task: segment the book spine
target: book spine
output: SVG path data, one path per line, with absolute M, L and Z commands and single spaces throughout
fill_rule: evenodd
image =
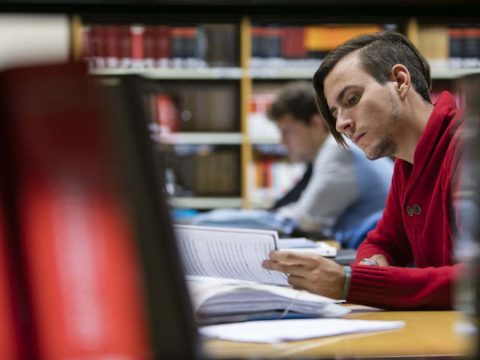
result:
M 172 56 L 172 39 L 171 30 L 170 26 L 164 25 L 154 27 L 155 40 L 154 41 L 154 59 L 156 67 L 164 68 L 169 66 L 169 61 Z
M 132 68 L 133 51 L 132 47 L 133 45 L 131 33 L 130 26 L 121 25 L 118 30 L 119 34 L 119 51 L 118 49 L 120 59 L 119 66 L 122 68 Z
M 148 58 L 148 42 L 149 40 L 147 30 L 144 26 L 138 24 L 130 26 L 131 46 L 132 67 L 136 68 L 143 67 L 144 60 Z
M 159 94 L 155 97 L 157 98 L 157 108 L 156 112 L 157 116 L 157 124 L 162 134 L 169 134 L 175 132 L 179 130 L 179 120 L 178 109 L 171 95 L 165 94 Z

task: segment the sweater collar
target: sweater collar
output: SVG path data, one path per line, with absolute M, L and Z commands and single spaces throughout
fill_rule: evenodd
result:
M 425 161 L 430 158 L 432 152 L 435 148 L 437 144 L 443 136 L 449 136 L 447 128 L 451 125 L 451 121 L 457 111 L 455 100 L 449 92 L 445 91 L 440 94 L 434 106 L 434 108 L 429 118 L 426 126 L 415 149 L 414 158 L 414 168 L 422 168 Z

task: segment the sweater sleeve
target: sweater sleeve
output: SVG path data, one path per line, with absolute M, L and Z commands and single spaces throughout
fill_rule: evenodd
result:
M 357 265 L 352 265 L 352 275 L 349 293 L 347 297 L 348 302 L 364 304 L 370 306 L 395 309 L 451 309 L 453 300 L 453 283 L 462 265 L 447 266 L 435 268 L 431 267 L 425 268 L 402 268 L 391 266 L 386 267 Z

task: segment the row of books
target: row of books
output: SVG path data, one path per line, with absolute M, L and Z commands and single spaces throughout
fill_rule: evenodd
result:
M 182 146 L 176 146 L 175 155 L 171 165 L 174 175 L 175 187 L 178 191 L 173 195 L 180 196 L 240 196 L 240 181 L 241 177 L 239 148 L 206 146 L 184 145 Z
M 451 26 L 426 26 L 420 26 L 418 33 L 418 46 L 420 51 L 429 61 L 433 68 L 473 68 L 480 67 L 480 26 L 455 25 Z
M 252 58 L 271 58 L 294 59 L 303 59 L 308 58 L 321 59 L 331 50 L 348 39 L 359 34 L 368 33 L 379 31 L 383 28 L 381 25 L 372 25 L 325 25 L 293 26 L 256 26 L 252 27 Z
M 112 68 L 195 68 L 239 66 L 239 44 L 238 27 L 234 24 L 200 24 L 196 26 L 173 26 L 167 25 L 119 24 L 99 25 L 94 24 L 84 27 L 83 40 L 83 55 L 93 69 Z M 293 66 L 302 68 L 319 66 L 318 59 L 322 59 L 329 51 L 350 38 L 359 34 L 379 31 L 385 28 L 394 29 L 391 25 L 366 24 L 360 25 L 254 26 L 251 31 L 252 41 L 251 67 L 255 68 L 271 65 L 278 67 Z M 435 67 L 477 67 L 479 62 L 480 27 L 462 24 L 445 26 L 439 25 L 430 26 L 426 25 L 419 28 L 419 48 L 428 59 L 432 60 Z
M 251 97 L 250 98 L 250 104 L 249 108 L 251 113 L 266 113 L 269 107 L 272 103 L 275 95 L 273 91 L 271 92 L 259 92 L 261 93 L 256 92 L 252 93 Z
M 234 132 L 239 131 L 239 102 L 238 87 L 234 84 L 222 84 L 217 82 L 206 85 L 188 83 L 188 85 L 176 83 L 166 87 L 164 91 L 151 93 L 147 98 L 147 110 L 151 123 L 155 125 L 157 135 L 167 135 L 178 131 L 187 132 Z
M 239 57 L 238 34 L 238 27 L 234 24 L 201 24 L 197 26 L 180 26 L 135 24 L 127 25 L 121 24 L 99 25 L 94 24 L 84 27 L 83 36 L 83 56 L 88 62 L 90 67 L 95 69 L 116 68 L 194 68 L 238 66 Z
M 292 163 L 274 156 L 261 156 L 249 165 L 248 174 L 248 189 L 250 202 L 257 204 L 273 204 L 274 201 L 284 195 L 302 176 L 305 170 L 305 164 Z

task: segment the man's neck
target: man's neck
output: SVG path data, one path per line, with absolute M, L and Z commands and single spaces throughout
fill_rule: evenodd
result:
M 416 148 L 421 137 L 425 129 L 434 107 L 432 104 L 426 102 L 421 99 L 414 99 L 408 108 L 413 109 L 409 114 L 407 113 L 405 132 L 402 139 L 402 147 L 399 146 L 399 152 L 395 156 L 408 162 L 414 165 L 414 157 Z

